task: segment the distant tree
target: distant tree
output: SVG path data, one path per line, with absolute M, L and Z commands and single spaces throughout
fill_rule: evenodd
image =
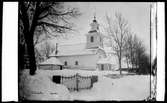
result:
M 107 24 L 107 29 L 106 27 L 107 31 L 108 37 L 110 40 L 110 45 L 116 53 L 116 54 L 118 58 L 119 64 L 120 74 L 122 74 L 121 66 L 122 58 L 125 50 L 124 46 L 125 48 L 125 40 L 126 34 L 127 34 L 129 30 L 128 21 L 124 19 L 121 13 L 115 13 L 115 19 L 113 20 L 108 16 L 106 14 Z
M 34 39 L 33 37 L 34 41 L 34 46 L 35 46 L 40 43 L 52 37 L 50 35 L 49 36 L 47 32 L 44 32 L 42 27 L 38 26 L 37 26 L 35 31 L 34 32 Z
M 125 56 L 128 68 L 130 68 L 130 64 L 131 66 L 132 69 L 133 67 L 132 63 L 133 59 L 132 61 L 133 53 L 133 46 L 134 48 L 133 43 L 133 35 L 130 33 L 129 32 L 126 36 L 125 50 L 125 52 L 124 56 Z
M 137 38 L 138 37 L 134 34 L 133 36 L 132 33 L 130 33 L 127 35 L 126 42 L 126 46 L 125 44 L 126 49 L 125 56 L 126 56 L 128 61 L 131 61 L 128 63 L 132 65 L 132 69 L 136 68 L 137 69 L 138 69 L 137 73 L 142 73 L 144 74 L 147 73 L 145 74 L 149 73 L 149 67 L 150 63 L 149 62 L 149 58 L 147 54 L 146 56 L 146 51 L 144 50 L 146 50 L 142 41 Z
M 137 69 L 139 67 L 139 63 L 140 59 L 142 56 L 143 54 L 144 56 L 145 50 L 145 49 L 142 43 L 142 41 L 141 41 L 136 37 L 135 39 L 134 37 L 134 42 L 135 48 L 134 46 L 134 51 L 133 56 L 134 54 L 133 58 L 133 62 L 132 62 L 135 66 Z
M 69 19 L 79 16 L 80 14 L 77 8 L 65 8 L 63 3 L 59 2 L 19 2 L 19 29 L 21 29 L 19 35 L 23 35 L 25 42 L 24 42 L 25 44 L 23 45 L 19 43 L 20 50 L 19 51 L 20 55 L 21 55 L 19 59 L 22 61 L 24 57 L 23 52 L 25 49 L 24 45 L 27 45 L 27 51 L 29 58 L 29 63 L 30 75 L 34 75 L 36 70 L 35 49 L 34 51 L 34 35 L 36 39 L 37 38 L 40 36 L 35 35 L 35 32 L 38 28 L 41 28 L 42 31 L 47 33 L 47 35 L 57 36 L 53 34 L 60 33 L 64 33 L 70 30 L 72 30 L 73 25 L 69 21 Z M 19 68 L 24 68 L 24 65 L 20 65 Z M 19 36 L 19 40 L 20 39 L 23 37 Z
M 136 43 L 138 43 L 138 39 L 136 35 L 129 31 L 126 36 L 125 49 L 125 53 L 124 54 L 128 63 L 128 65 L 131 65 L 131 69 L 135 67 L 133 66 L 136 66 L 136 49 L 137 49 L 139 45 Z
M 151 72 L 150 69 L 151 71 L 150 66 L 151 65 L 150 62 L 149 55 L 146 54 L 146 50 L 144 46 L 142 41 L 138 40 L 136 40 L 136 46 L 135 50 L 136 48 L 135 55 L 136 53 L 135 57 L 135 61 L 136 69 L 138 66 L 138 72 L 136 73 L 143 74 L 147 74 Z
M 41 53 L 39 49 L 35 48 L 35 54 L 36 62 L 37 66 L 40 62 L 44 61 L 43 55 Z
M 53 53 L 54 49 L 55 51 L 55 46 L 53 45 L 48 41 L 45 42 L 45 43 L 41 45 L 41 53 L 43 56 L 43 58 L 48 59 L 49 58 L 51 53 Z
M 140 74 L 147 74 L 151 73 L 151 67 L 149 59 L 149 56 L 145 54 L 144 54 L 140 56 L 138 65 L 139 65 L 137 73 Z

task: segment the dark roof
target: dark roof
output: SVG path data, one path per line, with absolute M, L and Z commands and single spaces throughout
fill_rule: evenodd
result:
M 91 31 L 89 31 L 89 33 L 98 32 L 95 30 Z
M 94 18 L 93 22 L 97 22 Z

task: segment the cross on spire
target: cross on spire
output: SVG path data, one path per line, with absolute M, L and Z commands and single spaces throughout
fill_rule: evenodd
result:
M 95 10 L 94 13 L 94 20 L 96 20 L 96 7 L 93 9 Z
M 96 12 L 94 12 L 94 18 L 93 22 L 97 22 L 96 19 Z
M 94 20 L 96 20 L 96 11 L 94 14 Z

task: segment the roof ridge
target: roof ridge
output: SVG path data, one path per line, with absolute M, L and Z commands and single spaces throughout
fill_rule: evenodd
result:
M 80 43 L 76 43 L 72 44 L 57 44 L 60 46 L 69 46 L 82 44 L 87 44 L 84 42 Z

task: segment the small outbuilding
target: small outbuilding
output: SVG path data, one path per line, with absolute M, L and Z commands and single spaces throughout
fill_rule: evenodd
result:
M 98 70 L 103 70 L 101 71 L 106 70 L 115 70 L 115 66 L 110 59 L 111 58 L 100 58 L 102 59 L 98 60 L 97 64 Z
M 43 62 L 38 65 L 39 67 L 39 69 L 48 70 L 62 70 L 63 65 L 57 58 L 53 57 L 50 58 Z

